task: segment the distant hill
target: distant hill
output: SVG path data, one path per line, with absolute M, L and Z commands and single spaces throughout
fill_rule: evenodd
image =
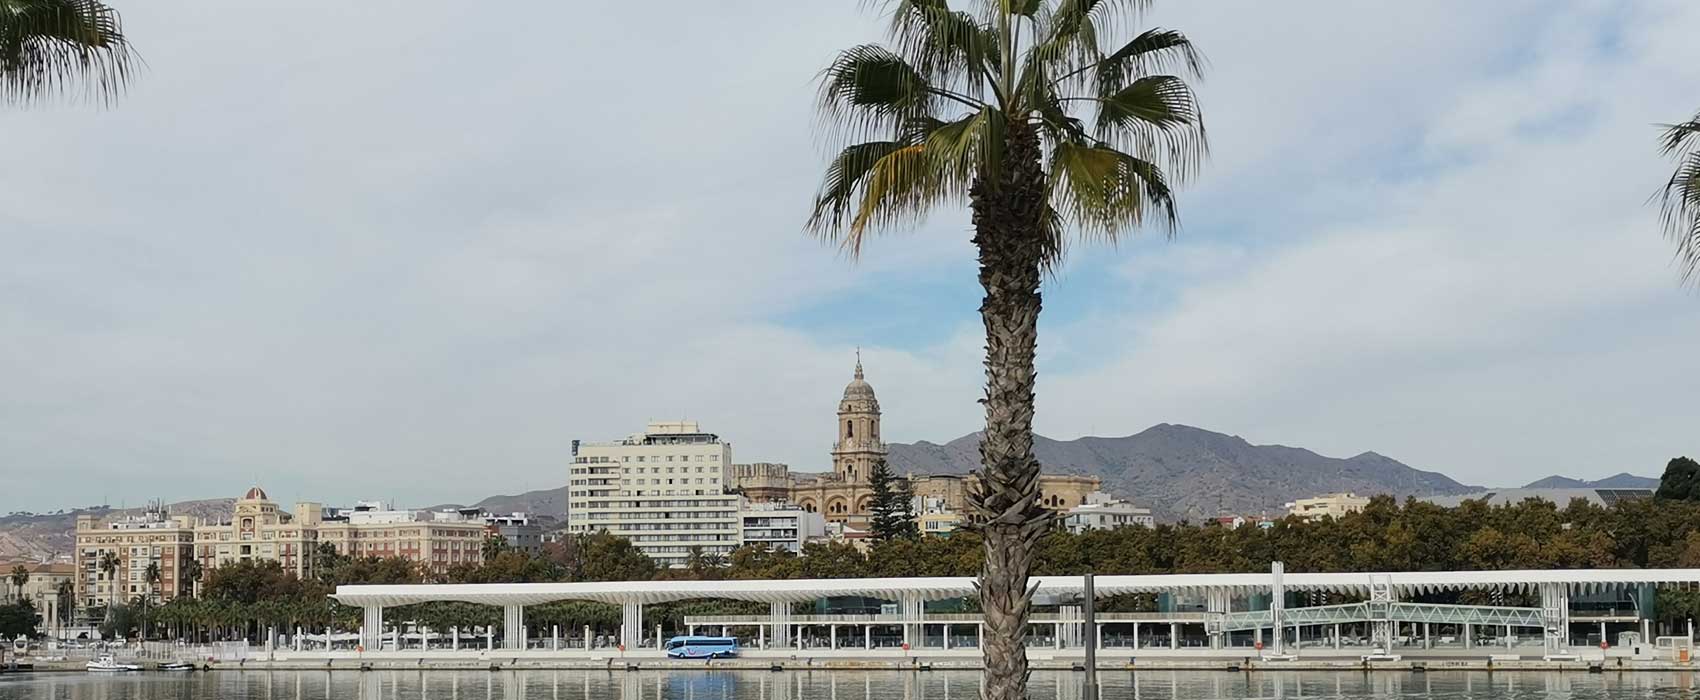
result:
M 567 486 L 557 488 L 536 490 L 513 495 L 500 495 L 488 497 L 467 506 L 460 504 L 447 504 L 432 506 L 429 510 L 449 508 L 475 507 L 489 512 L 502 514 L 518 512 L 560 520 L 565 518 L 567 506 Z
M 1482 488 L 1463 484 L 1437 472 L 1419 470 L 1371 451 L 1344 459 L 1323 456 L 1306 449 L 1274 445 L 1253 445 L 1238 437 L 1182 425 L 1160 424 L 1134 435 L 1113 438 L 1087 437 L 1063 442 L 1035 435 L 1035 453 L 1048 473 L 1089 475 L 1101 478 L 1107 491 L 1152 509 L 1161 518 L 1172 520 L 1208 518 L 1222 511 L 1244 514 L 1283 514 L 1285 502 L 1330 492 L 1350 491 L 1360 494 L 1424 495 L 1468 493 Z M 928 442 L 889 445 L 889 462 L 899 473 L 936 474 L 962 474 L 978 468 L 979 433 L 973 433 L 941 445 Z
M 1522 488 L 1531 489 L 1572 488 L 1640 488 L 1657 489 L 1660 480 L 1656 478 L 1638 476 L 1626 473 L 1619 474 L 1597 480 L 1589 481 L 1554 475 L 1527 484 Z

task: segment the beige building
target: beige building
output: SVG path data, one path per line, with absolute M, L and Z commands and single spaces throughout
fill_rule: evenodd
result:
M 189 586 L 186 570 L 194 551 L 194 526 L 187 516 L 169 516 L 162 507 L 156 505 L 139 514 L 104 522 L 92 514 L 77 517 L 74 550 L 76 601 L 81 610 L 123 603 L 145 595 L 162 602 L 188 592 Z M 157 571 L 158 581 L 149 581 L 149 569 Z M 105 565 L 109 561 L 117 566 L 109 570 Z
M 217 522 L 201 522 L 194 529 L 195 555 L 205 573 L 229 563 L 247 560 L 277 560 L 284 569 L 304 578 L 312 573 L 311 555 L 317 541 L 317 529 L 323 508 L 320 504 L 307 502 L 297 503 L 293 513 L 281 510 L 267 495 L 264 490 L 256 486 L 248 490 L 235 504 L 230 519 Z
M 682 566 L 694 548 L 704 554 L 729 555 L 740 541 L 740 495 L 728 492 L 732 482 L 732 446 L 714 434 L 703 432 L 696 421 L 650 422 L 644 432 L 619 441 L 580 444 L 569 471 L 567 531 L 571 534 L 605 532 L 625 538 L 646 555 L 666 566 Z
M 401 557 L 417 562 L 428 573 L 442 574 L 455 565 L 481 563 L 483 559 L 483 543 L 489 529 L 482 514 L 397 510 L 381 502 L 360 502 L 352 509 L 334 511 L 322 518 L 317 528 L 318 542 L 331 545 L 338 553 L 358 557 Z
M 1318 520 L 1326 518 L 1338 518 L 1350 513 L 1361 512 L 1371 499 L 1348 492 L 1327 494 L 1311 498 L 1302 499 L 1286 504 L 1290 515 L 1310 520 Z
M 866 381 L 862 364 L 858 358 L 851 383 L 846 386 L 838 408 L 835 430 L 837 437 L 830 452 L 832 472 L 816 474 L 791 473 L 786 465 L 767 463 L 739 465 L 734 472 L 737 487 L 753 502 L 791 502 L 810 512 L 821 512 L 828 522 L 866 531 L 871 513 L 872 490 L 867 477 L 875 462 L 886 458 L 886 446 L 881 437 L 881 410 L 873 387 Z M 971 477 L 958 475 L 908 475 L 914 495 L 923 503 L 937 502 L 942 510 L 967 513 L 967 486 Z M 1062 510 L 1085 503 L 1088 495 L 1098 490 L 1101 481 L 1094 477 L 1059 475 L 1041 476 L 1041 503 L 1052 510 Z
M 229 519 L 195 526 L 195 554 L 205 571 L 243 560 L 271 560 L 300 577 L 314 575 L 315 550 L 322 544 L 329 544 L 337 553 L 357 557 L 402 557 L 418 563 L 427 573 L 442 573 L 457 564 L 482 562 L 482 545 L 487 529 L 482 516 L 394 509 L 381 502 L 360 502 L 350 509 L 325 509 L 320 503 L 298 502 L 291 513 L 283 510 L 259 487 L 253 487 L 238 500 Z

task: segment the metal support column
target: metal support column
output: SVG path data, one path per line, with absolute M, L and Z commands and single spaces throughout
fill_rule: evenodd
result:
M 923 602 L 919 597 L 906 595 L 899 601 L 901 617 L 903 619 L 904 641 L 911 649 L 920 648 L 924 640 L 923 635 L 924 607 Z
M 622 608 L 621 644 L 626 651 L 636 650 L 641 646 L 643 627 L 643 607 L 641 603 L 623 603 Z
M 524 619 L 524 606 L 516 604 L 504 605 L 503 638 L 503 648 L 507 650 L 523 650 L 527 648 L 526 631 Z
M 361 644 L 366 650 L 375 651 L 381 650 L 383 622 L 383 607 L 376 605 L 363 606 L 363 624 L 360 631 Z
M 1270 599 L 1271 628 L 1275 635 L 1273 647 L 1273 653 L 1278 656 L 1284 655 L 1284 602 L 1285 598 L 1284 579 L 1284 563 L 1279 561 L 1271 562 L 1271 580 Z M 1295 645 L 1298 640 L 1295 633 Z
M 1207 618 L 1206 625 L 1210 649 L 1221 649 L 1228 646 L 1227 639 L 1228 634 L 1223 623 L 1223 617 L 1231 611 L 1231 593 L 1226 589 L 1208 588 L 1205 593 Z
M 790 619 L 790 602 L 775 602 L 770 604 L 770 623 L 771 633 L 768 637 L 773 641 L 772 648 L 785 648 L 791 646 Z
M 1085 697 L 1089 700 L 1095 700 L 1098 696 L 1096 680 L 1096 660 L 1097 648 L 1101 642 L 1096 616 L 1095 603 L 1095 588 L 1093 574 L 1088 573 L 1084 575 L 1083 590 L 1083 615 L 1085 627 L 1082 634 L 1085 651 Z
M 1550 655 L 1566 653 L 1568 645 L 1569 621 L 1569 604 L 1568 585 L 1563 583 L 1542 583 L 1539 588 L 1542 601 L 1542 613 L 1545 632 L 1545 652 Z

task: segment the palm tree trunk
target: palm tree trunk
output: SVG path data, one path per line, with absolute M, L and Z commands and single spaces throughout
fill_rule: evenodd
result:
M 985 558 L 979 583 L 980 601 L 985 618 L 984 695 L 985 700 L 1025 700 L 1028 669 L 1025 642 L 1031 599 L 1029 577 L 1037 542 L 1047 523 L 1047 513 L 1039 504 L 1039 464 L 1032 454 L 1037 321 L 1041 306 L 1041 267 L 1050 247 L 1044 223 L 1047 204 L 1037 136 L 1023 120 L 1008 123 L 1002 171 L 976 182 L 971 192 L 980 281 L 985 292 L 981 313 L 986 333 L 986 426 L 981 445 L 981 469 L 969 498 L 984 535 Z

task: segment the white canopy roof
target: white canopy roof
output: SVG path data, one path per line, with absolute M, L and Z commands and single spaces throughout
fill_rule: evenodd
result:
M 832 596 L 864 596 L 890 600 L 910 598 L 929 600 L 974 596 L 974 579 L 966 577 L 765 580 L 596 582 L 505 584 L 343 585 L 332 597 L 346 605 L 391 607 L 423 602 L 454 601 L 492 605 L 534 605 L 558 601 L 647 604 L 692 599 L 725 599 L 771 603 L 804 602 Z M 1288 591 L 1323 591 L 1367 595 L 1375 581 L 1385 581 L 1399 597 L 1442 591 L 1473 589 L 1533 590 L 1541 583 L 1560 583 L 1581 594 L 1640 584 L 1700 584 L 1700 569 L 1597 569 L 1589 570 L 1525 570 L 1469 572 L 1285 573 L 1282 582 Z M 1173 593 L 1199 595 L 1220 589 L 1236 595 L 1270 590 L 1272 573 L 1216 574 L 1097 576 L 1094 584 L 1098 597 L 1129 593 Z M 1035 577 L 1038 595 L 1079 594 L 1083 589 L 1083 577 Z

